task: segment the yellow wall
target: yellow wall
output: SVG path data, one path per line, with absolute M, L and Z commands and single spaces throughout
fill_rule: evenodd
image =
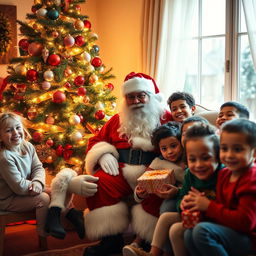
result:
M 122 84 L 124 78 L 130 71 L 141 72 L 141 41 L 142 19 L 142 14 L 143 0 L 87 0 L 85 4 L 81 4 L 82 11 L 81 13 L 89 16 L 89 19 L 92 24 L 92 31 L 99 35 L 99 40 L 97 42 L 100 48 L 100 56 L 107 68 L 113 67 L 113 74 L 117 77 L 112 82 L 115 87 L 114 94 L 119 98 L 117 102 L 119 106 L 120 98 L 120 87 Z M 25 21 L 26 14 L 31 12 L 31 8 L 33 4 L 34 0 L 0 0 L 0 4 L 17 5 L 17 19 Z M 6 70 L 7 65 L 0 65 L 0 77 L 4 77 L 7 75 Z

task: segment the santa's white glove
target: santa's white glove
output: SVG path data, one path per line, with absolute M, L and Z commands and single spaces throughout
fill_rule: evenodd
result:
M 89 175 L 80 175 L 71 179 L 68 186 L 68 192 L 77 194 L 82 196 L 89 197 L 94 195 L 97 191 L 97 184 L 93 182 L 97 182 L 99 178 Z
M 101 167 L 104 171 L 105 172 L 111 175 L 116 176 L 119 174 L 119 170 L 118 169 L 119 167 L 117 159 L 111 154 L 109 153 L 105 153 L 98 161 Z

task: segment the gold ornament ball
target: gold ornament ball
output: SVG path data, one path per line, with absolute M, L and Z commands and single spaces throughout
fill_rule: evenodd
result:
M 86 51 L 83 53 L 83 57 L 85 61 L 90 62 L 91 58 L 91 55 L 87 52 Z
M 82 30 L 84 28 L 84 24 L 83 21 L 79 20 L 77 20 L 76 22 L 75 20 L 74 27 L 78 30 Z
M 48 156 L 45 161 L 46 163 L 50 164 L 54 161 L 53 160 L 52 156 Z
M 20 75 L 26 75 L 27 70 L 25 66 L 21 64 L 17 65 L 14 69 L 15 69 L 15 73 L 19 74 Z
M 45 80 L 48 81 L 52 81 L 54 79 L 54 75 L 53 71 L 49 70 L 48 70 L 44 72 L 44 76 L 43 74 Z
M 61 4 L 61 0 L 54 0 L 54 4 L 57 6 L 60 6 Z
M 74 131 L 71 135 L 71 140 L 75 142 L 76 142 L 80 141 L 83 137 L 81 133 L 78 131 Z
M 54 117 L 50 116 L 49 115 L 46 119 L 46 123 L 52 125 L 56 122 L 55 121 Z
M 89 82 L 92 84 L 98 81 L 98 76 L 94 74 L 92 74 L 89 79 Z
M 89 73 L 91 73 L 95 71 L 95 69 L 90 63 L 87 67 L 87 68 L 86 72 Z
M 73 72 L 71 68 L 69 67 L 67 67 L 64 72 L 64 73 L 66 77 L 70 76 Z
M 86 105 L 87 104 L 91 101 L 90 100 L 89 96 L 84 96 L 83 101 Z
M 32 119 L 36 118 L 37 114 L 37 109 L 34 107 L 32 107 L 28 109 L 27 115 L 29 120 L 34 120 Z
M 79 124 L 81 120 L 79 116 L 77 115 L 72 115 L 69 119 L 70 124 L 75 125 Z
M 53 31 L 51 34 L 53 38 L 57 38 L 59 36 L 59 32 L 57 31 Z

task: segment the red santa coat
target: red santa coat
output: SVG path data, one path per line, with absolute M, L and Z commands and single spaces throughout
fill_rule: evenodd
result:
M 118 160 L 119 156 L 118 149 L 140 149 L 146 152 L 153 152 L 153 147 L 149 138 L 144 138 L 138 137 L 133 139 L 130 144 L 126 138 L 121 138 L 117 131 L 120 126 L 119 114 L 116 114 L 104 125 L 100 132 L 89 140 L 87 149 L 86 160 L 86 171 L 95 176 L 99 177 L 98 186 L 98 191 L 94 196 L 87 198 L 87 202 L 90 212 L 85 215 L 85 222 L 87 237 L 90 239 L 98 239 L 104 236 L 121 233 L 129 226 L 129 213 L 126 204 L 121 201 L 122 198 L 132 194 L 137 183 L 137 178 L 144 172 L 146 167 L 150 164 L 131 165 L 126 163 L 119 162 L 119 176 L 112 176 L 104 172 L 97 163 L 103 154 L 108 153 L 112 153 Z M 162 200 L 153 195 L 143 202 L 143 204 L 137 205 L 132 209 L 132 226 L 136 233 L 146 240 L 151 241 L 159 212 L 159 207 Z M 162 124 L 171 120 L 171 114 L 166 111 L 161 121 Z

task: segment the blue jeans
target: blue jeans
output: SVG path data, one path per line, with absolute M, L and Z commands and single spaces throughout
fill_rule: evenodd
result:
M 230 228 L 220 225 L 214 223 L 206 222 L 201 222 L 192 229 L 188 229 L 185 231 L 184 238 L 185 245 L 188 251 L 191 256 L 240 256 L 247 255 L 251 253 L 254 253 L 253 248 L 253 244 L 250 238 L 246 235 L 238 232 Z
M 165 212 L 177 212 L 176 201 L 176 199 L 165 199 L 162 203 L 160 207 L 160 214 L 164 213 Z

